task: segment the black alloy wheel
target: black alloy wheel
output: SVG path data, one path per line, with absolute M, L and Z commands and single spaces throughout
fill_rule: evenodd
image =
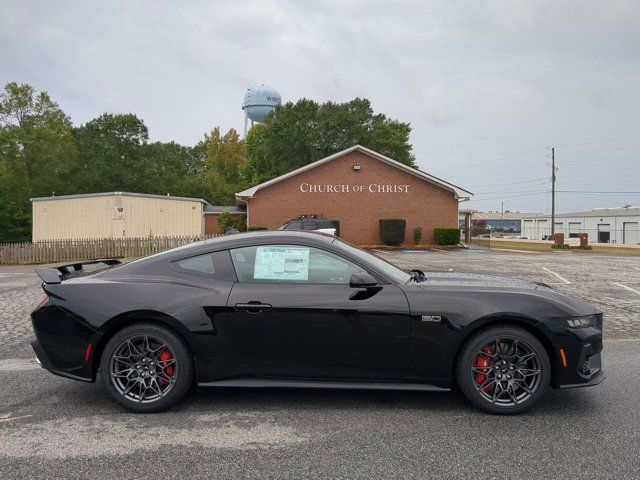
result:
M 462 392 L 475 406 L 490 413 L 505 414 L 519 413 L 530 408 L 542 398 L 548 389 L 551 374 L 549 358 L 545 349 L 535 337 L 524 329 L 508 325 L 503 325 L 486 329 L 475 336 L 465 345 L 460 356 L 457 371 L 457 379 Z
M 115 400 L 127 409 L 137 412 L 155 412 L 167 409 L 179 401 L 189 389 L 193 380 L 193 363 L 191 355 L 183 340 L 167 328 L 154 324 L 136 324 L 125 328 L 114 335 L 107 344 L 101 357 L 101 372 L 103 380 Z

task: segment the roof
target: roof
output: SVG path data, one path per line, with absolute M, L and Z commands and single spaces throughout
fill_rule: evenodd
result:
M 335 242 L 337 237 L 319 232 L 305 231 L 290 231 L 277 230 L 273 231 L 262 231 L 246 232 L 219 236 L 187 244 L 167 250 L 124 264 L 120 271 L 126 271 L 124 267 L 129 268 L 154 262 L 160 259 L 171 259 L 185 256 L 185 251 L 189 251 L 189 256 L 201 253 L 208 253 L 214 250 L 255 245 L 272 245 L 284 242 L 304 241 L 312 246 L 320 246 Z M 117 274 L 116 270 L 112 271 Z
M 221 213 L 225 211 L 229 211 L 231 213 L 246 213 L 246 209 L 235 205 L 233 206 L 218 206 L 214 205 L 206 204 L 204 208 L 204 212 L 205 214 L 209 213 L 214 214 Z
M 629 207 L 597 208 L 587 211 L 564 213 L 556 214 L 554 218 L 587 217 L 605 217 L 628 216 L 640 216 L 640 206 L 631 206 Z M 552 215 L 534 214 L 527 215 L 522 215 L 522 218 L 550 218 Z
M 357 151 L 364 153 L 374 158 L 397 168 L 426 181 L 451 191 L 456 195 L 456 198 L 463 198 L 467 199 L 473 195 L 472 193 L 448 182 L 419 170 L 408 166 L 379 153 L 360 145 L 355 145 L 351 147 L 324 158 L 272 179 L 237 193 L 236 194 L 236 199 L 244 203 L 249 198 L 253 198 L 258 191 L 269 186 L 309 170 L 352 152 Z
M 203 199 L 199 198 L 181 197 L 166 195 L 159 195 L 138 193 L 126 192 L 101 192 L 99 193 L 93 193 L 69 195 L 42 197 L 35 197 L 30 199 L 32 202 L 41 201 L 60 200 L 82 198 L 88 198 L 108 196 L 126 196 L 150 198 L 176 200 L 181 201 L 200 202 L 206 205 L 210 204 Z
M 500 220 L 519 220 L 525 217 L 541 216 L 541 213 L 533 213 L 511 212 L 506 212 L 502 213 L 498 212 L 488 212 L 472 211 L 472 220 L 487 220 L 491 221 Z M 465 213 L 462 210 L 461 213 Z

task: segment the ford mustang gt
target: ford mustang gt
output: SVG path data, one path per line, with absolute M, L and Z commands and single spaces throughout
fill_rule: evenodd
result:
M 603 314 L 591 305 L 569 297 L 544 284 L 484 275 L 405 271 L 338 238 L 318 233 L 278 231 L 229 235 L 195 243 L 126 263 L 107 260 L 37 268 L 46 296 L 31 316 L 36 339 L 31 343 L 42 366 L 54 374 L 93 383 L 99 375 L 116 402 L 135 412 L 156 412 L 176 404 L 191 387 L 283 387 L 379 389 L 442 391 L 457 388 L 478 408 L 494 414 L 520 413 L 536 404 L 550 388 L 566 388 L 596 385 L 604 379 L 601 364 Z

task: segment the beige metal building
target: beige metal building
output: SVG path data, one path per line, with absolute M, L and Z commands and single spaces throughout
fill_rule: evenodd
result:
M 32 236 L 33 242 L 58 239 L 131 238 L 153 236 L 159 237 L 176 236 L 202 236 L 205 232 L 204 208 L 210 204 L 202 199 L 121 192 L 102 193 L 32 198 L 33 225 Z

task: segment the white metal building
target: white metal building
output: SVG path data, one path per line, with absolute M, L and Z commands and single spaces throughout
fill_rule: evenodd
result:
M 579 233 L 588 233 L 590 243 L 611 243 L 640 244 L 640 206 L 630 206 L 615 208 L 600 208 L 582 212 L 556 214 L 555 220 L 555 233 L 564 233 L 566 237 L 573 238 L 577 237 Z M 551 215 L 541 216 L 530 216 L 522 218 L 522 235 L 532 239 L 540 239 L 551 234 Z
M 152 235 L 157 237 L 176 236 L 202 236 L 205 232 L 204 207 L 209 203 L 202 199 L 120 192 L 101 193 L 32 198 L 33 225 L 32 236 L 33 242 L 45 240 L 68 239 L 123 238 L 145 237 Z

